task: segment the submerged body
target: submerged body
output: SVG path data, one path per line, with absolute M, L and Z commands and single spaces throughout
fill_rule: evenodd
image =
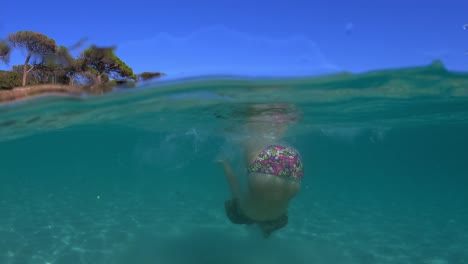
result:
M 247 216 L 260 221 L 273 220 L 287 214 L 287 210 L 290 200 L 296 195 L 300 188 L 300 181 L 303 169 L 302 162 L 297 152 L 291 148 L 280 145 L 269 145 L 265 148 L 252 149 L 249 153 L 248 162 L 248 191 L 241 202 L 241 207 Z M 255 152 L 260 154 L 255 156 Z M 270 155 L 265 153 L 270 152 Z
M 232 200 L 226 201 L 225 205 L 227 215 L 232 222 L 238 224 L 258 224 L 266 238 L 274 231 L 285 226 L 288 221 L 287 211 L 290 202 L 300 189 L 300 182 L 303 176 L 303 167 L 302 160 L 297 150 L 280 142 L 287 129 L 287 122 L 279 122 L 279 114 L 263 114 L 251 118 L 246 126 L 247 132 L 253 135 L 243 142 L 246 169 L 247 173 L 247 190 L 243 192 L 240 187 L 237 176 L 226 161 L 222 161 L 225 174 L 233 196 Z

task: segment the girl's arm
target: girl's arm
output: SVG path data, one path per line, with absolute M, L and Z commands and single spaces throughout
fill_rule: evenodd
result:
M 238 177 L 237 176 L 232 169 L 232 168 L 228 162 L 224 160 L 220 160 L 222 161 L 217 161 L 222 164 L 224 171 L 225 176 L 227 180 L 230 190 L 234 199 L 239 199 L 241 198 L 241 191 Z

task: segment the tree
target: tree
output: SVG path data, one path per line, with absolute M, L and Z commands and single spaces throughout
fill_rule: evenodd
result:
M 29 62 L 32 56 L 37 56 L 41 57 L 56 53 L 57 47 L 54 40 L 49 38 L 41 33 L 29 31 L 19 31 L 8 36 L 8 39 L 12 47 L 17 48 L 23 48 L 27 50 L 27 54 L 26 59 L 23 66 L 23 72 L 22 85 L 25 86 L 27 74 L 35 67 L 33 66 L 28 68 Z
M 31 71 L 30 69 L 31 67 L 29 64 L 27 70 L 30 70 L 29 73 L 30 72 L 27 76 L 27 83 L 33 85 L 38 84 L 40 83 L 40 79 L 32 68 Z M 24 72 L 24 68 L 23 65 L 13 65 L 12 67 L 12 71 L 17 73 L 20 77 L 20 82 L 18 86 L 21 86 L 21 80 Z
M 59 76 L 62 82 L 68 82 L 69 85 L 72 86 L 74 85 L 77 78 L 78 78 L 79 74 L 82 74 L 85 70 L 82 59 L 75 59 L 71 57 L 67 64 L 63 65 L 60 66 L 60 71 L 61 75 Z
M 0 61 L 5 62 L 3 63 L 8 63 L 9 61 L 11 49 L 9 45 L 4 41 L 0 41 Z
M 47 61 L 47 62 L 34 65 L 34 69 L 30 72 L 27 79 L 29 79 L 30 75 L 34 76 L 37 82 L 42 84 L 51 83 L 55 84 L 56 83 L 64 83 L 64 80 L 68 78 L 65 77 L 65 71 L 64 66 L 61 65 L 53 62 L 54 61 Z
M 71 55 L 68 49 L 63 46 L 57 48 L 56 53 L 49 54 L 42 57 L 42 61 L 37 65 L 36 70 L 39 70 L 40 73 L 47 76 L 47 81 L 49 81 L 49 77 L 52 77 L 51 80 L 52 83 L 67 83 L 72 84 L 72 77 L 77 69 L 74 67 L 76 63 L 74 58 Z
M 154 78 L 158 78 L 164 75 L 163 73 L 159 72 L 144 72 L 140 74 L 139 75 L 139 79 L 142 79 L 140 80 L 145 81 L 150 80 Z
M 18 73 L 10 71 L 0 71 L 0 90 L 3 89 L 11 89 L 15 87 L 20 85 L 21 81 L 20 79 L 20 75 Z
M 133 73 L 133 70 L 129 67 L 121 60 L 114 54 L 115 47 L 105 48 L 97 47 L 93 45 L 88 49 L 83 52 L 82 57 L 85 65 L 90 68 L 90 70 L 95 72 L 96 76 L 96 84 L 102 84 L 102 79 L 106 74 L 114 79 L 136 78 Z

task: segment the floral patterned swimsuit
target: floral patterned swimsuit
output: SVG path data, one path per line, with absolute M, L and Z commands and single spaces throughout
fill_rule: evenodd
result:
M 274 175 L 287 178 L 296 181 L 301 181 L 303 174 L 303 165 L 302 160 L 299 154 L 295 149 L 278 145 L 270 145 L 261 152 L 254 161 L 253 163 L 248 166 L 248 172 L 267 174 Z

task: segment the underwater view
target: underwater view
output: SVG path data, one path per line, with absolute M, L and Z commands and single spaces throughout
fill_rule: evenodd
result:
M 446 70 L 438 61 L 428 66 L 367 72 L 362 74 L 333 74 L 307 78 L 250 78 L 216 76 L 149 82 L 134 89 L 120 89 L 98 96 L 75 96 L 51 95 L 0 104 L 0 264 L 160 263 L 290 264 L 329 263 L 420 263 L 431 264 L 468 263 L 468 151 L 468 74 Z M 292 146 L 290 159 L 301 165 L 293 175 L 300 180 L 291 182 L 292 197 L 287 207 L 287 223 L 265 236 L 262 220 L 252 221 L 259 224 L 235 224 L 227 202 L 234 194 L 227 170 L 220 162 L 229 163 L 243 190 L 255 188 L 247 177 L 255 169 L 244 162 L 245 142 L 249 140 L 255 143 L 259 138 L 269 138 L 282 146 Z

